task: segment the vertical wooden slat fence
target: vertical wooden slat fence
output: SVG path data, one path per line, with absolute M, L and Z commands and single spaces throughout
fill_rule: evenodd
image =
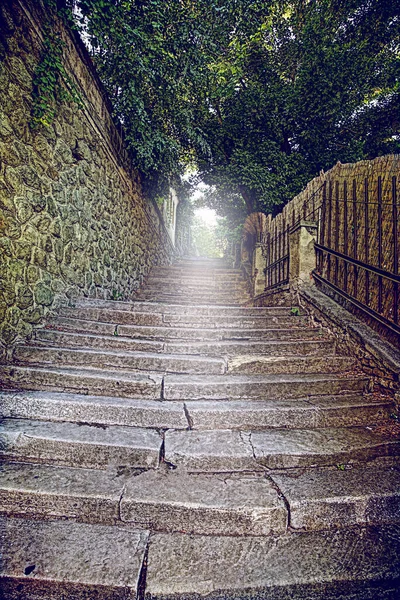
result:
M 317 281 L 325 284 L 369 316 L 395 333 L 400 335 L 399 318 L 399 288 L 400 278 L 398 270 L 399 231 L 398 218 L 399 207 L 398 188 L 398 178 L 396 174 L 389 178 L 380 175 L 373 179 L 365 177 L 360 185 L 356 180 L 329 181 L 324 184 L 318 238 L 315 246 L 317 254 L 317 268 L 313 275 Z M 349 201 L 348 190 L 351 190 L 351 201 Z

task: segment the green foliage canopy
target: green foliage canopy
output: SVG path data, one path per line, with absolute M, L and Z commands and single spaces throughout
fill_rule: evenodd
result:
M 336 161 L 353 161 L 400 150 L 400 87 L 399 0 L 173 0 L 69 0 L 67 4 L 73 12 L 75 21 L 84 33 L 101 78 L 113 104 L 115 116 L 123 125 L 134 161 L 156 194 L 172 177 L 179 177 L 188 164 L 197 165 L 198 177 L 211 186 L 207 204 L 233 220 L 255 210 L 269 211 L 285 203 L 322 169 L 330 168 Z

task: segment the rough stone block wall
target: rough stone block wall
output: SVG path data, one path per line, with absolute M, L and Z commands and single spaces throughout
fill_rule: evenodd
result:
M 39 4 L 20 0 L 3 0 L 0 9 L 0 334 L 0 348 L 30 336 L 33 327 L 41 322 L 45 314 L 79 297 L 113 297 L 130 298 L 152 265 L 170 262 L 173 249 L 156 206 L 143 197 L 138 175 L 129 165 L 122 141 L 112 121 L 107 101 L 82 42 L 64 31 L 66 67 L 74 79 L 84 102 L 84 109 L 63 105 L 58 108 L 56 119 L 50 127 L 32 130 L 29 124 L 32 101 L 33 74 L 41 51 L 43 36 Z

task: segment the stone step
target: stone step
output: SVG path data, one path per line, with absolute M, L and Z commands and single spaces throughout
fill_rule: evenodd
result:
M 228 366 L 223 358 L 208 358 L 186 354 L 151 353 L 97 349 L 96 340 L 93 340 L 92 349 L 72 347 L 65 348 L 40 345 L 30 345 L 18 346 L 14 349 L 13 356 L 14 364 L 58 365 L 92 367 L 108 369 L 121 369 L 137 371 L 157 371 L 166 373 L 217 374 L 231 373 L 246 374 L 261 374 L 334 373 L 345 373 L 355 366 L 355 361 L 347 357 L 335 356 L 322 357 L 304 356 L 262 357 L 253 355 L 236 357 L 229 360 Z M 115 344 L 112 337 L 109 345 Z
M 134 301 L 130 302 L 126 301 L 117 301 L 94 299 L 77 299 L 75 309 L 84 308 L 91 308 L 116 310 L 138 312 L 142 313 L 147 312 L 155 312 L 167 315 L 213 316 L 227 316 L 229 319 L 234 316 L 241 316 L 245 317 L 254 316 L 289 316 L 291 308 L 285 307 L 259 307 L 217 306 L 209 305 L 200 307 L 177 304 L 169 304 L 163 303 Z
M 68 519 L 80 522 L 110 524 L 121 522 L 119 506 L 124 490 L 125 478 L 114 470 L 105 470 L 78 468 L 27 463 L 12 463 L 3 464 L 0 473 L 0 513 L 10 516 L 39 519 Z
M 126 600 L 136 598 L 143 567 L 143 563 L 149 535 L 149 532 L 111 526 L 58 521 L 42 521 L 14 518 L 2 518 L 0 522 L 2 537 L 3 560 L 0 570 L 0 585 L 4 599 L 27 600 L 46 600 L 106 598 L 110 600 Z
M 167 302 L 185 304 L 211 305 L 210 304 L 223 306 L 228 305 L 232 306 L 245 304 L 250 298 L 249 294 L 241 293 L 194 293 L 185 293 L 161 291 L 155 291 L 143 289 L 138 293 L 137 298 L 143 301 L 143 300 L 159 302 Z
M 205 329 L 185 327 L 158 327 L 127 325 L 118 325 L 117 332 L 121 336 L 148 339 L 175 340 L 197 340 L 201 341 L 214 340 L 239 340 L 268 339 L 269 341 L 278 340 L 302 340 L 313 339 L 322 340 L 324 339 L 322 330 L 318 328 L 304 327 L 291 328 L 249 329 L 240 328 L 236 329 L 232 328 L 226 329 Z
M 287 356 L 324 354 L 326 356 L 333 356 L 335 349 L 335 343 L 334 339 L 308 340 L 287 341 L 283 340 L 275 340 L 269 341 L 267 337 L 265 340 L 252 339 L 248 340 L 220 340 L 212 342 L 203 342 L 199 341 L 195 342 L 186 341 L 165 343 L 165 348 L 169 351 L 181 354 L 185 353 L 218 356 L 231 356 L 252 355 L 257 354 L 271 356 Z
M 327 428 L 323 429 L 273 429 L 262 431 L 245 432 L 228 430 L 188 431 L 167 431 L 165 435 L 165 461 L 172 466 L 184 469 L 189 472 L 224 472 L 303 468 L 369 461 L 382 456 L 398 455 L 400 451 L 400 442 L 392 437 L 375 433 L 366 428 Z
M 44 368 L 10 365 L 0 365 L 0 379 L 3 389 L 62 391 L 75 393 L 101 395 L 116 395 L 121 397 L 155 399 L 161 399 L 162 375 L 154 373 L 150 374 L 128 373 L 116 370 L 76 369 L 63 367 L 55 368 L 48 367 Z
M 400 570 L 400 526 L 382 526 L 322 532 L 297 533 L 279 537 L 192 536 L 180 534 L 156 534 L 150 539 L 147 566 L 145 600 L 223 600 L 394 600 L 398 598 Z
M 186 429 L 190 427 L 197 430 L 220 429 L 253 430 L 275 428 L 307 428 L 349 426 L 363 426 L 379 423 L 393 413 L 393 402 L 385 397 L 380 398 L 357 395 L 320 396 L 290 400 L 216 400 L 177 402 L 88 395 L 33 391 L 21 392 L 10 391 L 0 393 L 0 401 L 2 408 L 2 416 L 6 418 L 31 418 L 39 420 L 66 421 L 78 423 L 171 429 Z
M 187 326 L 191 327 L 220 328 L 247 328 L 254 329 L 263 328 L 268 329 L 280 326 L 295 327 L 306 326 L 308 321 L 306 317 L 295 317 L 288 315 L 248 315 L 237 316 L 203 315 L 187 315 L 163 313 L 158 311 L 150 312 L 142 312 L 87 306 L 74 308 L 64 307 L 59 312 L 59 316 L 106 323 L 140 325 L 179 327 Z
M 243 277 L 233 276 L 228 275 L 221 278 L 214 275 L 204 275 L 201 277 L 191 274 L 177 273 L 172 274 L 170 273 L 156 274 L 151 273 L 145 280 L 145 288 L 175 290 L 197 290 L 202 289 L 209 290 L 244 289 L 246 288 L 246 282 Z
M 175 280 L 169 281 L 151 280 L 147 280 L 145 284 L 138 294 L 146 293 L 157 294 L 167 294 L 180 295 L 188 297 L 196 296 L 207 296 L 211 298 L 216 297 L 229 298 L 229 296 L 248 296 L 247 286 L 243 283 L 237 284 L 229 282 L 219 283 L 213 283 L 206 281 L 199 282 L 190 285 L 184 282 Z
M 10 463 L 5 465 L 0 474 L 0 512 L 10 515 L 38 518 L 66 518 L 86 522 L 109 524 L 121 522 L 155 531 L 180 532 L 214 535 L 276 535 L 286 533 L 288 516 L 285 504 L 272 483 L 263 477 L 251 477 L 192 475 L 170 471 L 147 471 L 135 476 L 118 475 L 114 472 L 87 469 L 20 463 Z
M 191 428 L 195 430 L 225 429 L 238 430 L 255 430 L 277 428 L 297 429 L 302 428 L 310 429 L 314 428 L 358 426 L 367 426 L 385 421 L 393 410 L 393 401 L 385 397 L 354 395 L 344 395 L 336 396 L 323 396 L 307 397 L 291 400 L 198 400 L 185 402 L 186 412 Z
M 273 473 L 272 479 L 290 507 L 290 528 L 302 530 L 336 529 L 368 524 L 370 525 L 400 523 L 400 466 L 365 465 L 348 468 L 342 463 L 331 469 L 316 469 L 291 473 Z
M 117 426 L 93 426 L 70 423 L 41 421 L 18 419 L 4 419 L 0 425 L 1 439 L 0 456 L 4 459 L 25 462 L 34 462 L 100 469 L 104 469 L 111 465 L 121 467 L 128 466 L 132 468 L 158 468 L 160 452 L 163 439 L 156 430 Z
M 110 524 L 121 522 L 156 531 L 211 535 L 264 536 L 285 534 L 285 529 L 311 531 L 369 525 L 400 523 L 400 470 L 399 466 L 370 464 L 343 470 L 337 467 L 285 472 L 272 472 L 270 477 L 251 475 L 190 475 L 180 471 L 150 470 L 135 476 L 109 471 L 24 463 L 9 463 L 2 466 L 0 474 L 0 513 L 19 517 L 71 519 L 81 522 Z
M 37 329 L 34 333 L 35 344 L 42 344 L 59 346 L 92 348 L 96 349 L 123 350 L 130 352 L 162 352 L 165 348 L 164 342 L 153 340 L 146 340 L 130 338 L 126 338 L 118 335 L 110 335 L 106 333 L 97 332 L 95 327 L 94 333 L 79 333 L 79 331 L 91 331 L 91 326 L 98 324 L 88 321 L 76 321 L 72 319 L 67 319 L 62 323 L 66 331 L 61 331 L 53 329 Z
M 279 357 L 281 356 L 264 357 L 256 355 L 250 355 L 231 358 L 228 362 L 227 372 L 234 374 L 274 374 L 325 373 L 345 373 L 356 367 L 356 360 L 349 357 L 337 356 L 291 356 Z
M 107 425 L 120 425 L 143 428 L 176 429 L 187 429 L 189 425 L 186 415 L 183 402 L 162 402 L 155 400 L 100 396 L 37 391 L 12 391 L 8 392 L 0 392 L 0 402 L 3 418 L 33 419 L 38 420 L 71 422 L 84 424 Z
M 175 278 L 179 278 L 197 281 L 203 279 L 217 281 L 236 281 L 241 282 L 244 280 L 242 272 L 238 270 L 224 270 L 220 269 L 216 270 L 209 270 L 203 269 L 189 270 L 179 266 L 172 266 L 166 267 L 154 267 L 147 278 L 158 278 L 170 280 Z
M 246 398 L 279 399 L 302 398 L 306 389 L 309 396 L 346 393 L 347 392 L 363 392 L 368 382 L 367 378 L 355 377 L 339 377 L 335 375 L 312 374 L 310 375 L 256 375 L 246 376 L 242 375 L 202 376 L 166 375 L 164 379 L 164 399 L 169 400 L 222 399 Z
M 209 374 L 223 374 L 226 370 L 226 362 L 222 359 L 201 357 L 173 355 L 164 353 L 122 352 L 107 350 L 51 347 L 27 345 L 15 346 L 13 354 L 14 364 L 61 365 L 79 367 L 94 367 L 98 369 L 121 369 L 125 371 L 157 371 L 166 373 Z
M 36 329 L 34 336 L 37 343 L 50 344 L 60 346 L 123 350 L 131 352 L 139 351 L 148 352 L 164 352 L 183 355 L 237 356 L 246 355 L 253 355 L 288 356 L 321 354 L 325 357 L 333 356 L 335 347 L 334 339 L 327 341 L 302 340 L 297 341 L 239 340 L 235 341 L 223 340 L 211 342 L 192 342 L 188 341 L 174 342 L 164 342 L 156 339 L 148 340 L 121 336 L 114 330 L 118 335 L 108 335 L 106 327 L 104 335 L 98 331 L 98 324 L 90 321 L 79 321 L 72 319 L 66 319 L 61 322 L 65 332 L 53 329 Z M 79 333 L 87 331 L 91 332 L 93 328 L 93 333 Z
M 207 306 L 211 304 L 223 306 L 229 305 L 229 299 L 231 302 L 232 307 L 241 306 L 245 306 L 249 298 L 235 298 L 219 299 L 207 297 L 194 298 L 192 297 L 184 297 L 177 295 L 168 296 L 164 294 L 163 295 L 143 294 L 139 298 L 148 302 L 154 301 L 155 303 L 166 302 L 179 302 L 183 305 L 192 306 L 194 303 L 198 306 Z

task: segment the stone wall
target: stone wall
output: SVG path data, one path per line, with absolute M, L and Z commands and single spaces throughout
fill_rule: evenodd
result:
M 59 106 L 55 122 L 49 127 L 34 131 L 29 126 L 31 108 L 32 78 L 40 54 L 43 37 L 40 3 L 20 0 L 3 0 L 0 9 L 0 313 L 0 346 L 4 347 L 29 336 L 33 329 L 48 312 L 79 297 L 131 298 L 152 265 L 170 262 L 173 250 L 157 206 L 143 198 L 139 176 L 130 166 L 122 140 L 111 119 L 109 105 L 84 46 L 78 38 L 64 31 L 66 69 L 73 76 L 84 103 L 84 109 L 65 105 Z

